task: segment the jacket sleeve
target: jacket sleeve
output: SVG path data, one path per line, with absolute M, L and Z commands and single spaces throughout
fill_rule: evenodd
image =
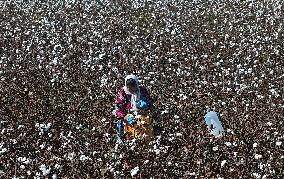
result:
M 116 118 L 124 118 L 124 117 L 126 114 L 126 105 L 127 103 L 125 93 L 123 89 L 121 89 L 117 95 L 116 97 L 115 104 L 115 114 Z
M 151 109 L 152 105 L 152 100 L 150 95 L 147 89 L 143 87 L 142 88 L 142 92 L 143 96 L 142 94 L 142 99 L 148 103 L 148 109 Z

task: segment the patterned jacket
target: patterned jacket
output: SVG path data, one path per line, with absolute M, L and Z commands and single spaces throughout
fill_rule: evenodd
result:
M 119 92 L 116 97 L 115 104 L 116 109 L 115 110 L 115 114 L 116 118 L 118 118 L 122 119 L 128 114 L 131 108 L 132 110 L 131 101 L 131 96 L 130 94 L 126 94 L 125 90 L 122 88 Z M 145 101 L 149 104 L 149 110 L 151 107 L 151 99 L 149 94 L 146 88 L 142 86 L 139 86 L 140 90 L 140 99 L 141 99 Z

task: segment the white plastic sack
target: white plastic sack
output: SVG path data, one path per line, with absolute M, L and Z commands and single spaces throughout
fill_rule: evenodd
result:
M 205 116 L 205 122 L 210 133 L 211 134 L 217 137 L 223 135 L 224 130 L 222 126 L 222 124 L 216 112 L 212 111 L 208 112 Z

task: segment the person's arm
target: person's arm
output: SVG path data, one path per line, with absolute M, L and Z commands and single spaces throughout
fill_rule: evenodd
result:
M 117 95 L 116 97 L 115 104 L 116 109 L 115 114 L 116 118 L 118 118 L 123 119 L 126 114 L 126 98 L 125 93 L 123 89 L 121 89 Z
M 152 105 L 152 101 L 149 93 L 147 89 L 143 87 L 141 89 L 141 99 L 139 103 L 141 105 L 139 106 L 140 110 L 145 111 L 146 111 L 150 110 Z

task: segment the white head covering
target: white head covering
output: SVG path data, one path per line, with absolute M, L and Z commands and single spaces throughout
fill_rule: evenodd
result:
M 140 99 L 140 91 L 138 79 L 135 75 L 128 75 L 127 77 L 126 75 L 125 82 L 125 86 L 123 88 L 126 94 L 131 94 L 131 103 L 132 111 L 137 111 L 137 104 Z M 136 93 L 132 94 L 128 89 L 126 84 L 127 80 L 129 80 L 130 79 L 134 79 L 136 81 L 137 89 Z

